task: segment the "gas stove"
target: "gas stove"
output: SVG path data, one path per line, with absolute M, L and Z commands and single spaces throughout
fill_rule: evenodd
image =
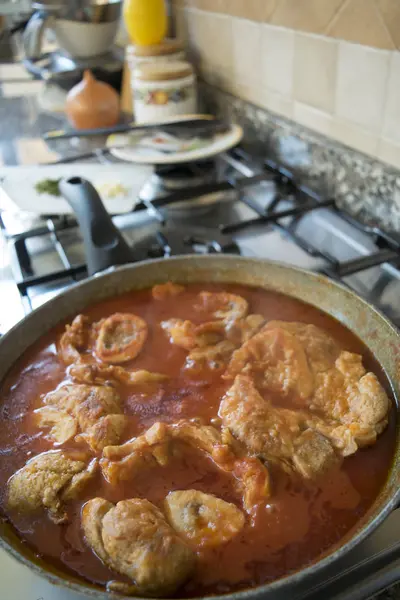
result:
M 136 260 L 192 253 L 232 253 L 275 260 L 325 274 L 354 290 L 384 312 L 400 328 L 400 235 L 383 231 L 373 225 L 361 224 L 337 206 L 334 198 L 323 198 L 296 182 L 293 174 L 270 161 L 256 159 L 238 148 L 211 163 L 158 170 L 143 189 L 137 202 L 130 213 L 113 217 L 114 222 L 132 246 Z M 2 334 L 26 314 L 76 282 L 87 276 L 82 238 L 73 216 L 44 215 L 39 219 L 2 212 L 0 223 L 4 240 L 4 274 L 0 284 L 1 307 L 0 330 Z M 323 594 L 328 598 L 345 600 L 367 598 L 400 580 L 400 509 L 397 509 L 369 539 L 318 577 L 307 581 L 292 594 L 294 599 L 316 600 Z M 0 552 L 2 579 L 9 596 L 18 599 L 78 600 L 77 596 L 67 592 L 57 591 Z
M 217 162 L 158 170 L 144 187 L 132 212 L 114 217 L 114 222 L 132 246 L 136 260 L 190 253 L 233 253 L 275 260 L 323 273 L 342 282 L 382 310 L 396 325 L 400 326 L 400 234 L 385 232 L 372 225 L 361 224 L 337 207 L 333 198 L 322 198 L 306 187 L 297 184 L 290 172 L 269 161 L 259 162 L 239 149 L 218 158 Z M 0 328 L 2 334 L 24 314 L 14 303 L 16 291 L 20 294 L 24 311 L 29 312 L 87 274 L 82 238 L 73 216 L 44 215 L 39 219 L 2 212 L 0 222 L 5 244 L 3 251 L 6 274 L 0 282 L 2 302 L 11 311 L 1 317 Z

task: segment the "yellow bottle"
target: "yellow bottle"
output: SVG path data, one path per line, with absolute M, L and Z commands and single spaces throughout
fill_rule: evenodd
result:
M 167 31 L 167 17 L 165 4 L 164 0 L 124 0 L 123 14 L 127 30 L 134 44 L 146 46 L 160 43 L 166 35 Z

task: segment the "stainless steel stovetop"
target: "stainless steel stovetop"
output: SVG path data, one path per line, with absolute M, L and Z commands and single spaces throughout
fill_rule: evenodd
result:
M 330 199 L 319 198 L 309 190 L 294 186 L 290 174 L 271 164 L 266 166 L 237 151 L 219 158 L 217 167 L 219 186 L 202 188 L 201 202 L 187 211 L 177 204 L 165 205 L 162 194 L 153 199 L 150 183 L 142 194 L 142 209 L 113 219 L 136 251 L 138 260 L 148 257 L 193 252 L 239 252 L 243 255 L 275 260 L 328 274 L 346 284 L 379 308 L 400 327 L 400 236 L 361 226 L 342 214 Z M 6 212 L 2 214 L 3 241 L 0 250 L 0 304 L 0 332 L 4 333 L 27 312 L 42 304 L 77 280 L 86 276 L 83 243 L 73 219 L 48 216 L 37 220 L 25 215 L 14 215 Z M 400 509 L 397 509 L 373 537 L 335 565 L 334 570 L 298 589 L 293 598 L 317 599 L 323 594 L 328 598 L 352 599 L 368 597 L 400 579 Z M 18 600 L 78 600 L 78 596 L 54 588 L 20 566 L 0 550 L 0 570 L 2 581 L 2 597 Z

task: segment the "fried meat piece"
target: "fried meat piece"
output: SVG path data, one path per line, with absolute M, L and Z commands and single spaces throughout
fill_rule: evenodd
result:
M 190 544 L 202 547 L 211 547 L 220 545 L 229 541 L 239 533 L 245 524 L 245 515 L 233 504 L 225 501 L 213 495 L 204 493 L 197 490 L 170 491 L 164 503 L 167 519 L 174 529 Z
M 77 498 L 84 486 L 93 476 L 96 470 L 97 462 L 93 460 L 88 466 L 87 455 L 61 451 L 50 451 L 38 455 L 30 460 L 8 480 L 7 501 L 9 508 L 28 513 L 44 508 L 48 510 L 51 519 L 56 523 L 64 523 L 67 517 L 64 506 L 65 502 Z
M 267 470 L 256 457 L 249 457 L 226 444 L 221 434 L 216 428 L 182 420 L 173 425 L 162 423 L 156 423 L 142 435 L 129 441 L 122 445 L 106 447 L 103 451 L 103 458 L 100 462 L 103 473 L 107 480 L 112 484 L 131 479 L 139 470 L 157 465 L 166 465 L 174 455 L 175 442 L 184 443 L 207 454 L 221 470 L 232 474 L 243 497 L 243 504 L 246 511 L 251 513 L 270 496 L 270 483 L 269 474 Z
M 96 356 L 102 361 L 106 363 L 116 364 L 126 362 L 134 359 L 140 353 L 147 338 L 148 332 L 148 328 L 146 322 L 138 316 L 133 314 L 115 313 L 99 322 L 95 327 L 98 331 L 98 334 L 95 347 Z
M 275 462 L 286 468 L 296 469 L 301 475 L 307 478 L 316 478 L 323 474 L 333 465 L 339 463 L 339 458 L 328 439 L 308 427 L 308 415 L 301 411 L 293 411 L 275 407 L 266 399 L 261 396 L 251 379 L 244 375 L 238 375 L 233 384 L 221 402 L 219 413 L 223 423 L 240 442 L 244 444 L 252 455 L 261 457 L 265 460 Z M 318 453 L 318 457 L 312 457 L 313 450 Z
M 194 552 L 180 538 L 166 521 L 161 511 L 146 499 L 131 499 L 120 501 L 115 505 L 101 498 L 94 498 L 85 504 L 82 513 L 82 526 L 86 542 L 103 562 L 114 571 L 127 577 L 132 581 L 132 585 L 116 582 L 109 585 L 109 589 L 129 594 L 156 597 L 167 597 L 175 592 L 191 575 L 195 567 L 196 560 Z

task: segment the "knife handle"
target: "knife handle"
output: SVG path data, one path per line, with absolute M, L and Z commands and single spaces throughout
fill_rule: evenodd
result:
M 133 122 L 125 123 L 121 123 L 111 127 L 98 128 L 94 129 L 68 130 L 55 130 L 47 132 L 42 136 L 45 141 L 67 139 L 74 137 L 86 137 L 104 135 L 110 135 L 116 133 L 122 133 L 130 131 L 140 131 L 153 130 L 158 128 L 178 126 L 193 127 L 197 127 L 205 123 L 214 121 L 215 117 L 211 115 L 184 115 L 180 117 L 174 117 L 157 122 L 140 124 Z

